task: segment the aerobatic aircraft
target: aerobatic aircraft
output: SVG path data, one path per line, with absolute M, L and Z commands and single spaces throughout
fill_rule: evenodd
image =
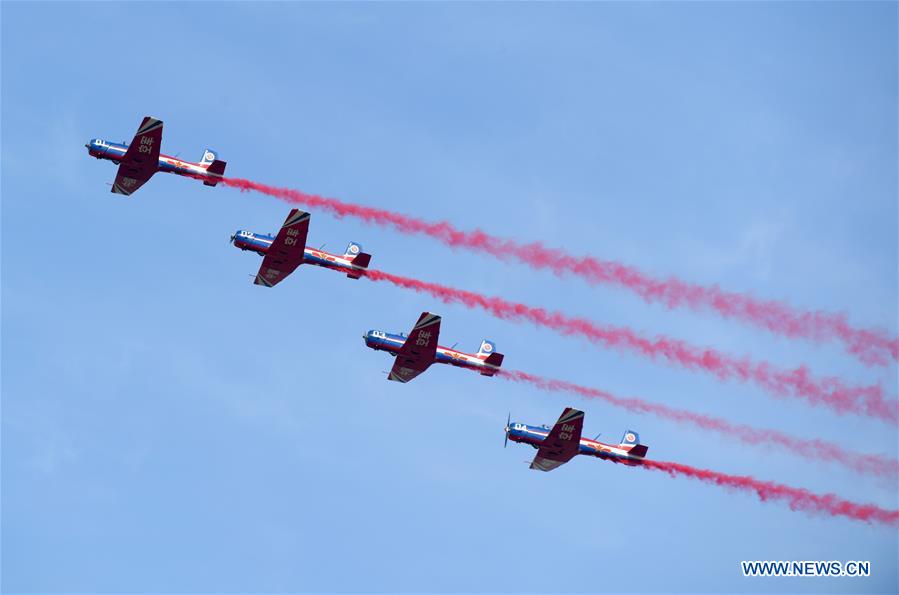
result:
M 408 337 L 402 334 L 392 334 L 377 330 L 371 330 L 362 335 L 367 347 L 377 350 L 384 350 L 397 358 L 388 376 L 388 380 L 406 383 L 421 374 L 433 363 L 440 363 L 473 369 L 483 375 L 492 376 L 498 371 L 502 364 L 504 355 L 495 352 L 495 345 L 492 341 L 484 340 L 477 354 L 469 354 L 438 346 L 441 316 L 427 312 L 423 312 Z
M 372 255 L 362 252 L 362 246 L 351 241 L 342 257 L 322 251 L 306 247 L 306 242 L 310 217 L 309 213 L 292 208 L 278 234 L 274 236 L 239 230 L 231 237 L 232 244 L 243 251 L 250 250 L 263 256 L 263 261 L 255 278 L 254 284 L 272 287 L 288 276 L 300 265 L 305 263 L 345 272 L 348 278 L 359 279 L 369 264 Z
M 175 157 L 159 154 L 162 137 L 163 121 L 147 116 L 143 120 L 130 144 L 109 142 L 99 138 L 91 139 L 85 146 L 91 156 L 119 163 L 117 174 L 111 192 L 128 196 L 136 191 L 158 171 L 177 174 L 200 179 L 206 186 L 215 186 L 224 174 L 226 162 L 217 159 L 216 151 L 206 148 L 200 163 L 194 163 L 181 160 Z
M 510 438 L 515 442 L 529 444 L 538 450 L 529 468 L 544 471 L 550 471 L 567 462 L 576 455 L 588 455 L 632 466 L 641 464 L 648 450 L 647 446 L 640 444 L 639 435 L 630 429 L 626 431 L 618 445 L 611 445 L 581 437 L 584 412 L 568 407 L 564 411 L 554 426 L 532 426 L 511 421 L 510 415 L 506 422 L 504 448 Z

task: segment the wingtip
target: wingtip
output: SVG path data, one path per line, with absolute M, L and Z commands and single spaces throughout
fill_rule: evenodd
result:
M 256 275 L 255 277 L 254 284 L 266 287 L 273 287 L 273 284 L 269 283 L 262 275 Z

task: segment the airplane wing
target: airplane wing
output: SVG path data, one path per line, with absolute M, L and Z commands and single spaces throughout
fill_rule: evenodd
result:
M 163 126 L 163 122 L 154 118 L 147 116 L 143 120 L 120 163 L 111 192 L 129 196 L 148 181 L 157 170 L 158 166 Z
M 303 261 L 309 224 L 310 214 L 298 209 L 292 209 L 264 257 L 254 282 L 254 284 L 272 287 L 284 279 L 298 267 Z
M 540 446 L 530 468 L 545 471 L 550 471 L 567 462 L 578 453 L 583 423 L 584 412 L 569 407 L 565 409 L 560 417 Z
M 441 319 L 439 315 L 423 312 L 397 355 L 393 366 L 388 376 L 388 380 L 405 383 L 415 378 L 427 369 L 435 361 Z

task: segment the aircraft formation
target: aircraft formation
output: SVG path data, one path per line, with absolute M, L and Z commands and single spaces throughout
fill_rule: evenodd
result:
M 332 254 L 306 246 L 311 214 L 298 209 L 291 209 L 277 234 L 272 236 L 238 229 L 231 237 L 231 243 L 240 250 L 257 252 L 263 259 L 253 284 L 269 287 L 279 284 L 304 263 L 337 271 L 357 280 L 364 275 L 372 257 L 358 243 L 350 242 L 343 255 Z M 147 116 L 142 121 L 130 143 L 114 143 L 98 138 L 91 139 L 85 146 L 90 156 L 119 164 L 111 192 L 128 196 L 138 190 L 157 172 L 171 173 L 200 180 L 206 186 L 216 186 L 224 176 L 226 162 L 218 159 L 217 151 L 206 148 L 201 160 L 196 163 L 161 154 L 163 121 Z M 408 334 L 371 330 L 363 335 L 366 346 L 377 351 L 385 351 L 395 358 L 387 377 L 391 382 L 408 383 L 435 363 L 446 364 L 475 371 L 487 377 L 500 373 L 504 355 L 495 351 L 495 342 L 484 339 L 476 355 L 438 345 L 441 316 L 424 311 Z M 649 448 L 641 444 L 637 432 L 627 430 L 618 446 L 582 438 L 584 412 L 568 407 L 553 426 L 533 426 L 507 420 L 504 439 L 530 445 L 538 450 L 529 468 L 549 472 L 580 454 L 629 465 L 641 465 Z

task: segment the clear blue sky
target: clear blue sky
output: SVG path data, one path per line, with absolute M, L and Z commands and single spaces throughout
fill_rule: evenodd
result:
M 484 336 L 496 341 L 509 366 L 758 425 L 841 442 L 861 451 L 896 455 L 896 431 L 884 424 L 774 400 L 758 390 L 650 362 L 392 288 L 308 267 L 271 291 L 251 284 L 260 259 L 227 245 L 233 229 L 275 230 L 289 207 L 272 199 L 160 174 L 128 200 L 109 193 L 115 167 L 86 156 L 88 138 L 129 139 L 144 114 L 165 120 L 163 151 L 196 160 L 206 146 L 219 150 L 230 174 L 334 196 L 634 264 L 648 271 L 780 299 L 809 309 L 846 310 L 854 323 L 896 329 L 897 309 L 897 9 L 894 3 L 380 4 L 28 4 L 2 3 L 2 582 L 5 591 L 197 591 L 894 592 L 897 588 L 897 536 L 894 530 L 800 513 L 717 487 L 581 458 L 547 475 L 527 470 L 533 449 L 501 446 L 506 415 L 528 423 L 552 422 L 567 404 L 586 410 L 585 433 L 616 439 L 627 426 L 640 432 L 653 457 L 775 480 L 895 509 L 898 490 L 835 468 L 584 401 L 439 366 L 406 386 L 384 380 L 391 358 L 363 348 L 363 329 L 407 330 L 423 309 L 443 314 L 442 343 L 474 351 Z M 833 345 L 790 341 L 713 317 L 647 305 L 622 291 L 583 284 L 313 212 L 308 241 L 339 252 L 350 239 L 362 243 L 378 268 L 516 299 L 705 345 L 861 381 L 881 381 L 896 394 L 896 369 L 868 370 Z M 743 579 L 741 559 L 871 560 L 870 579 Z

